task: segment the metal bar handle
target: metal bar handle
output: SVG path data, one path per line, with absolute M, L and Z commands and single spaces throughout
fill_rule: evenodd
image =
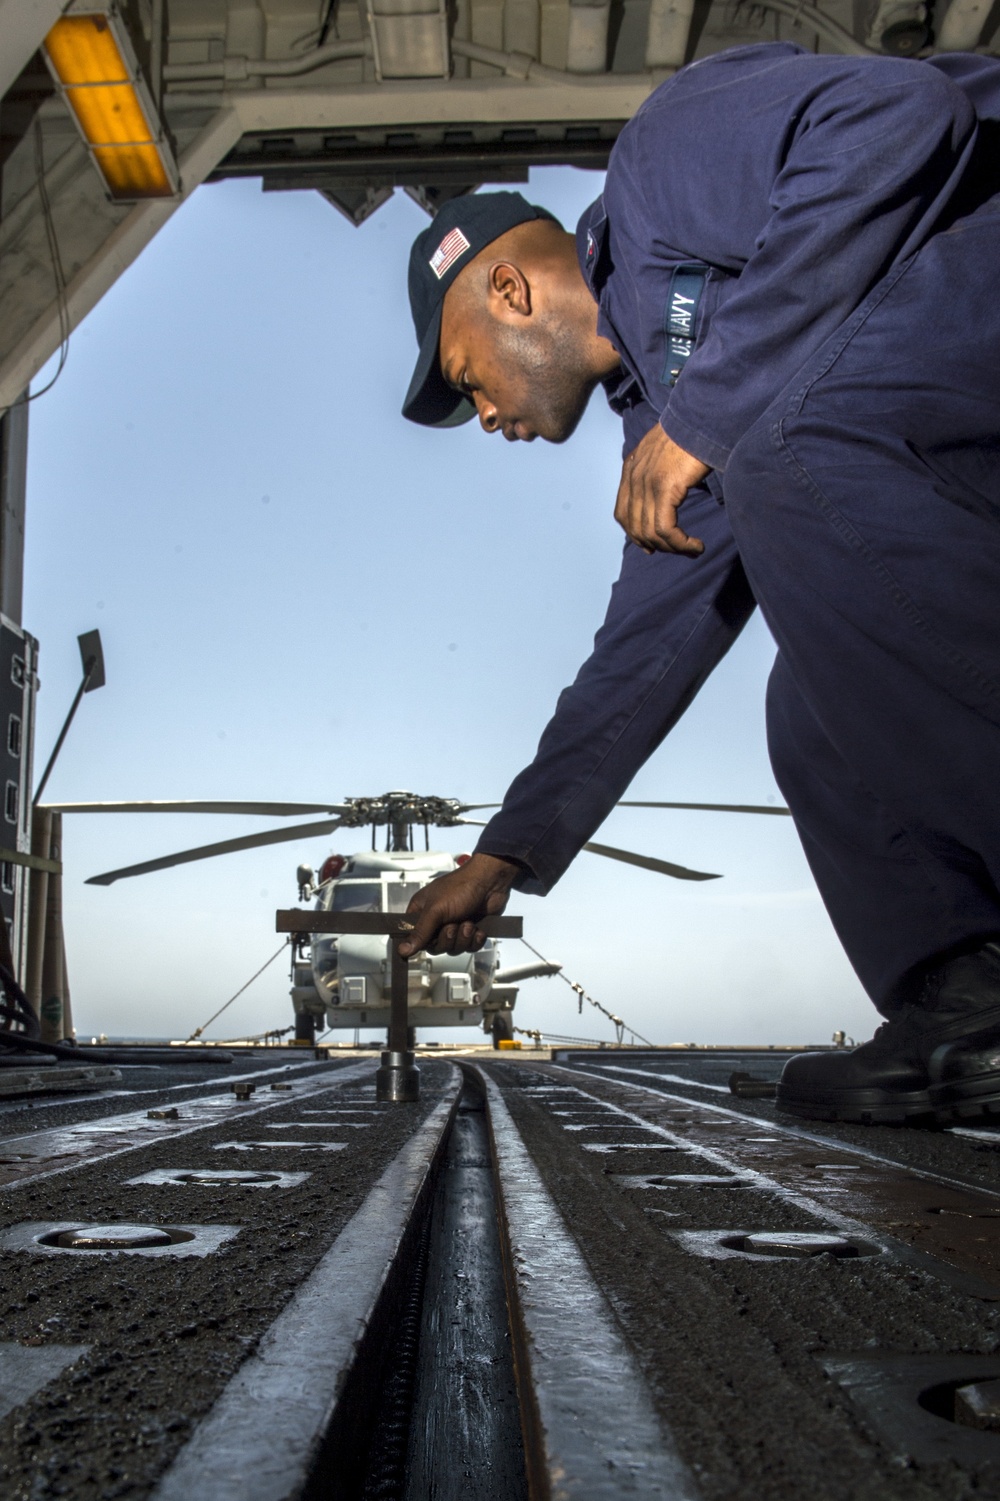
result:
M 298 908 L 278 910 L 276 914 L 276 933 L 325 933 L 402 935 L 413 930 L 414 924 L 405 915 L 368 912 L 326 912 Z M 524 920 L 519 916 L 497 916 L 476 921 L 476 927 L 490 938 L 521 938 Z

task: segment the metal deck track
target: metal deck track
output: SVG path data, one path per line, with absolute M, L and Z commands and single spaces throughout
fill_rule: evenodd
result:
M 117 1095 L 3 1114 L 0 1267 L 6 1312 L 0 1367 L 0 1487 L 4 1496 L 242 1500 L 522 1501 L 537 1498 L 799 1501 L 931 1501 L 1000 1491 L 1000 1433 L 989 1429 L 993 1383 L 1000 1373 L 1000 1134 L 960 1131 L 929 1133 L 787 1124 L 766 1101 L 733 1099 L 722 1082 L 732 1057 L 597 1056 L 423 1062 L 424 1098 L 418 1106 L 375 1106 L 373 1061 L 246 1065 L 257 1091 L 241 1102 L 211 1078 L 157 1087 L 153 1071 Z M 52 1245 L 57 1232 L 128 1219 L 177 1240 L 113 1253 Z M 778 1071 L 781 1057 L 735 1057 L 754 1073 Z

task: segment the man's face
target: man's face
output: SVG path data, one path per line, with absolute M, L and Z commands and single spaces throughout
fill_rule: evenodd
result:
M 553 313 L 497 317 L 487 308 L 470 308 L 467 301 L 449 303 L 450 291 L 444 302 L 439 350 L 440 366 L 447 382 L 474 402 L 483 429 L 489 433 L 501 431 L 508 441 L 533 441 L 537 436 L 555 444 L 565 441 L 577 427 L 597 381 L 585 367 L 584 352 L 575 331 Z

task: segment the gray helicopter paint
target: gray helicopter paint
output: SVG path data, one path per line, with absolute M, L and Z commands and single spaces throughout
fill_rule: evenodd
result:
M 327 1028 L 344 1030 L 387 1025 L 389 1016 L 389 969 L 387 940 L 380 935 L 315 933 L 311 935 L 311 985 L 295 983 L 291 991 L 296 1008 L 318 1016 L 325 1014 Z M 356 899 L 359 910 L 405 911 L 411 897 L 428 882 L 457 868 L 455 857 L 447 851 L 361 851 L 347 857 L 340 874 L 315 888 L 317 911 L 349 910 Z M 421 955 L 411 963 L 409 981 L 410 1023 L 413 1027 L 472 1026 L 481 1024 L 499 962 L 498 946 L 488 941 L 479 955 Z

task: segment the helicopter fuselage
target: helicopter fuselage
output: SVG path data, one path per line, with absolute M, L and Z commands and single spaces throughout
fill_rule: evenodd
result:
M 325 1019 L 326 1028 L 351 1029 L 388 1026 L 390 999 L 390 970 L 388 940 L 380 936 L 311 934 L 309 963 L 296 962 L 292 995 L 296 1013 Z M 513 1005 L 512 987 L 495 987 L 493 983 L 499 962 L 498 946 L 490 939 L 477 954 L 418 955 L 409 966 L 410 1025 L 414 1027 L 471 1026 L 481 1024 L 495 1010 Z M 315 906 L 322 911 L 403 913 L 416 892 L 431 881 L 457 868 L 456 858 L 448 852 L 372 851 L 348 856 L 337 876 L 319 886 Z

